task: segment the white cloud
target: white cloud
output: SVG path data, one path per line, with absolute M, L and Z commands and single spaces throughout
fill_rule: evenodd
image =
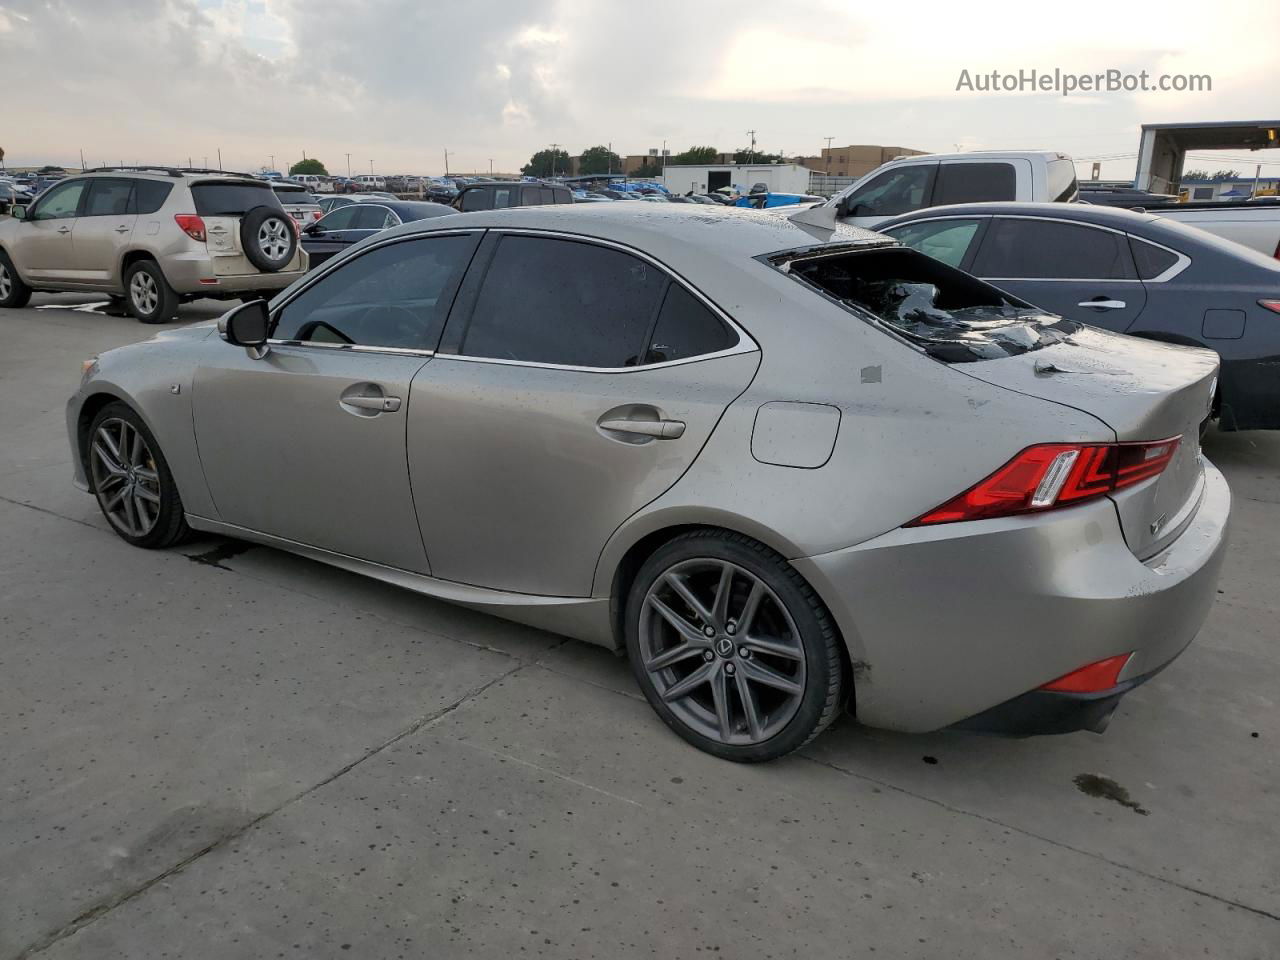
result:
M 1249 29 L 1204 31 L 1203 4 L 1169 0 L 1155 17 L 1146 2 L 1112 2 L 1105 25 L 1064 8 L 1030 8 L 1020 0 L 967 4 L 929 0 L 894 7 L 811 0 L 801 16 L 765 0 L 651 0 L 640 11 L 570 0 L 475 0 L 464 7 L 418 0 L 17 0 L 0 1 L 0 86 L 9 101 L 37 103 L 3 137 L 10 163 L 75 162 L 82 147 L 88 160 L 175 162 L 222 155 L 227 167 L 258 167 L 274 155 L 278 166 L 307 153 L 342 171 L 350 151 L 353 169 L 439 171 L 447 148 L 453 169 L 515 168 L 535 150 L 557 141 L 572 151 L 607 141 L 620 153 L 704 143 L 734 150 L 756 129 L 761 149 L 814 153 L 828 134 L 839 143 L 879 143 L 930 149 L 1050 146 L 1083 157 L 1134 153 L 1141 121 L 1243 119 L 1275 114 L 1273 41 L 1280 19 L 1274 0 L 1238 0 L 1228 17 Z M 1212 94 L 979 95 L 954 92 L 958 71 L 1026 68 L 1080 71 L 1115 69 L 1212 74 Z M 1121 158 L 1105 171 L 1118 176 L 1133 160 Z

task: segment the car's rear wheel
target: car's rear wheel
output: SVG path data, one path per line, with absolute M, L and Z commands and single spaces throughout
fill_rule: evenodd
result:
M 126 296 L 129 312 L 141 322 L 154 324 L 166 322 L 176 316 L 179 304 L 178 294 L 169 286 L 158 264 L 150 260 L 143 260 L 135 263 L 128 269 L 125 279 Z
M 814 591 L 780 555 L 750 538 L 719 530 L 698 530 L 678 536 L 657 550 L 643 565 L 629 591 L 625 622 L 627 647 L 635 676 L 652 707 L 677 734 L 701 749 L 727 759 L 750 763 L 774 759 L 798 749 L 827 727 L 837 714 L 843 690 L 843 674 L 837 633 L 828 613 Z
M 0 308 L 21 308 L 29 302 L 32 292 L 31 288 L 24 283 L 18 275 L 9 258 L 4 252 L 0 250 Z
M 90 427 L 86 455 L 94 492 L 101 510 L 115 532 L 130 544 L 147 548 L 162 548 L 177 544 L 189 535 L 181 499 L 169 468 L 154 437 L 136 413 L 124 403 L 110 403 L 94 417 Z

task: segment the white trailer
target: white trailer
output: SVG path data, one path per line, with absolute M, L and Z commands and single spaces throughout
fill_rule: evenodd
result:
M 765 183 L 769 192 L 803 194 L 809 193 L 810 169 L 798 164 L 742 164 L 678 165 L 668 164 L 660 179 L 671 194 L 706 193 L 728 186 L 743 194 L 748 193 L 754 184 Z

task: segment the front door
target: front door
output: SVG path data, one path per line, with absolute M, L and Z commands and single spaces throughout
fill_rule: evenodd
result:
M 489 235 L 473 269 L 451 317 L 440 354 L 414 377 L 410 406 L 408 452 L 415 502 L 434 577 L 532 595 L 589 596 L 597 558 L 609 537 L 625 519 L 673 485 L 696 458 L 726 407 L 746 388 L 758 365 L 758 351 L 748 338 L 653 262 L 611 246 L 526 234 Z
M 411 380 L 429 362 L 456 286 L 477 243 L 476 235 L 410 239 L 373 247 L 309 286 L 275 310 L 270 350 L 261 360 L 225 343 L 196 373 L 193 395 L 196 437 L 210 492 L 221 521 L 339 553 L 425 574 L 430 569 L 417 526 L 406 461 L 405 439 Z
M 20 273 L 33 281 L 74 281 L 76 269 L 73 234 L 82 198 L 89 181 L 83 179 L 52 185 L 31 207 L 31 211 L 16 235 L 11 254 Z
M 1124 333 L 1142 311 L 1146 301 L 1145 285 L 1138 279 L 1126 235 L 1120 232 L 1083 223 L 1046 218 L 1009 216 L 993 218 L 982 238 L 970 272 L 996 286 L 1047 311 L 1094 326 Z
M 127 179 L 94 178 L 74 230 L 74 246 L 77 278 L 100 286 L 110 283 L 128 245 L 137 219 L 136 206 L 132 200 L 133 182 Z

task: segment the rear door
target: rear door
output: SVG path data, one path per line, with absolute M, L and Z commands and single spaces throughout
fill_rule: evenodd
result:
M 1145 307 L 1146 291 L 1137 277 L 1125 233 L 1084 223 L 1036 217 L 1001 217 L 991 219 L 969 271 L 1010 293 L 1055 314 L 1118 332 L 1125 332 Z
M 408 452 L 415 502 L 434 577 L 525 594 L 588 596 L 598 556 L 609 536 L 630 515 L 668 489 L 692 463 L 727 406 L 746 388 L 758 365 L 758 348 L 719 311 L 652 261 L 635 252 L 609 245 L 526 232 L 490 232 L 465 282 L 437 357 L 415 376 L 410 400 Z
M 1033 199 L 1031 162 L 1025 159 L 987 160 L 981 159 L 951 159 L 941 163 L 939 169 L 930 206 L 939 206 L 962 203 L 997 202 Z
M 129 244 L 138 216 L 133 197 L 134 181 L 127 178 L 95 178 L 92 182 L 75 227 L 74 242 L 77 276 L 88 282 L 106 285 L 112 281 L 116 268 Z
M 221 521 L 353 557 L 425 574 L 429 569 L 415 517 L 405 453 L 410 381 L 431 357 L 456 288 L 478 241 L 477 233 L 410 238 L 370 248 L 298 292 L 276 310 L 269 353 L 259 360 L 228 344 L 196 372 L 193 400 L 196 439 L 210 492 Z
M 10 252 L 20 273 L 33 281 L 75 281 L 77 266 L 74 250 L 73 233 L 78 221 L 78 214 L 90 180 L 80 179 L 54 185 L 46 190 L 32 206 L 27 220 L 21 222 Z

